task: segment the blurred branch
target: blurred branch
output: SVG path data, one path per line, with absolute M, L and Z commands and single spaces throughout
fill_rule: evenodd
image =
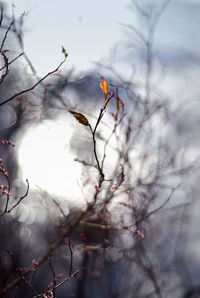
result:
M 97 169 L 98 169 L 97 165 L 91 164 L 86 162 L 86 161 L 78 159 L 79 158 L 75 158 L 74 161 L 76 161 L 84 165 L 84 166 L 93 167 Z
M 169 195 L 165 201 L 157 208 L 150 212 L 146 215 L 145 215 L 139 220 L 137 220 L 135 224 L 136 224 L 136 226 L 143 221 L 144 221 L 152 215 L 156 213 L 165 207 L 165 206 L 170 200 L 173 194 L 180 186 L 180 184 L 172 188 L 172 190 L 171 190 Z
M 169 4 L 169 2 L 172 0 L 167 0 L 163 1 L 163 2 L 156 13 L 154 17 L 151 30 L 155 31 L 155 30 L 160 19 L 162 15 L 166 9 Z
M 51 244 L 48 250 L 44 256 L 38 261 L 38 267 L 42 265 L 49 257 L 52 253 L 54 251 L 63 244 L 63 243 L 66 238 L 78 225 L 81 220 L 85 215 L 87 212 L 87 210 L 81 212 L 74 222 L 70 224 L 68 228 L 59 240 Z M 21 282 L 22 278 L 21 276 L 15 279 L 4 287 L 0 293 L 3 296 L 9 291 L 19 284 Z M 26 268 L 26 270 L 23 275 L 24 275 L 24 277 L 28 275 L 35 270 L 35 266 L 33 264 L 33 266 Z M 65 281 L 62 282 L 62 284 L 79 273 L 77 272 L 80 272 L 80 270 L 84 270 L 84 267 L 83 269 L 77 270 L 71 277 L 67 277 Z M 58 288 L 61 284 L 59 285 L 57 285 Z

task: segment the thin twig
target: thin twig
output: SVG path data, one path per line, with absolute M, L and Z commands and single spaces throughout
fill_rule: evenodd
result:
M 7 250 L 7 251 L 10 256 L 12 260 L 12 262 L 14 266 L 15 271 L 16 271 L 23 282 L 30 288 L 31 288 L 33 294 L 34 294 L 35 296 L 36 292 L 34 288 L 31 283 L 30 283 L 22 272 L 24 271 L 19 269 L 24 269 L 20 267 L 16 264 L 16 263 L 12 252 L 8 249 Z
M 69 276 L 73 275 L 72 274 L 72 270 L 73 262 L 73 253 L 71 245 L 71 241 L 72 240 L 68 239 L 68 245 L 70 252 L 70 261 Z
M 26 180 L 27 186 L 26 193 L 20 198 L 16 204 L 12 206 L 9 210 L 6 211 L 6 213 L 10 213 L 15 207 L 19 205 L 22 200 L 28 195 L 29 191 L 29 182 L 27 178 Z
M 3 6 L 1 6 L 0 20 L 0 27 L 1 27 L 3 19 Z
M 57 297 L 55 295 L 56 281 L 56 276 L 52 263 L 51 254 L 49 257 L 49 265 L 53 275 L 53 291 L 52 289 L 53 293 L 53 298 Z
M 9 26 L 8 29 L 7 29 L 1 44 L 0 50 L 2 51 L 3 47 L 7 37 L 8 33 L 9 32 L 11 28 L 14 23 L 14 21 L 12 21 Z
M 23 52 L 21 53 L 14 58 L 14 59 L 9 62 L 8 63 L 7 65 L 9 66 L 11 64 L 23 55 L 25 54 Z M 0 71 L 4 69 L 5 67 L 6 69 L 6 65 L 4 65 L 4 66 L 0 68 Z
M 89 123 L 89 127 L 91 131 L 93 140 L 93 144 L 94 154 L 97 164 L 98 169 L 100 176 L 101 180 L 100 178 L 99 184 L 101 184 L 104 180 L 105 176 L 103 172 L 103 168 L 101 168 L 99 160 L 97 155 L 96 140 L 96 131 L 99 124 L 103 116 L 105 110 L 110 99 L 114 97 L 114 96 L 113 92 L 107 100 L 106 104 L 102 106 L 102 108 L 100 110 L 99 115 L 97 119 L 95 126 L 93 131 L 92 128 L 90 124 Z
M 115 123 L 114 127 L 110 135 L 107 139 L 104 145 L 104 151 L 102 160 L 101 165 L 101 169 L 103 169 L 106 156 L 106 150 L 108 145 L 111 138 L 114 134 L 118 126 L 122 120 L 125 114 L 123 114 L 119 121 L 120 122 Z
M 98 169 L 97 165 L 91 164 L 86 162 L 86 161 L 78 159 L 79 158 L 76 158 L 73 160 L 83 164 L 84 166 L 93 167 L 97 169 Z
M 2 68 L 5 68 L 5 73 L 2 74 L 0 78 L 0 84 L 2 84 L 5 78 L 8 74 L 9 71 L 8 66 L 8 59 L 6 55 L 6 52 L 8 51 L 1 51 L 0 49 L 0 53 L 3 57 L 4 63 L 4 67 Z
M 153 210 L 146 215 L 144 216 L 139 220 L 137 220 L 135 224 L 136 226 L 141 222 L 145 220 L 151 216 L 152 215 L 156 213 L 162 209 L 163 209 L 165 205 L 169 202 L 173 194 L 180 186 L 180 184 L 179 184 L 173 188 L 172 189 L 169 195 L 165 201 L 157 208 Z
M 19 96 L 28 92 L 32 90 L 48 77 L 52 74 L 58 71 L 61 66 L 66 60 L 65 58 L 56 68 L 57 69 L 55 69 L 47 74 L 43 77 L 36 83 L 33 86 L 19 92 L 7 99 L 0 103 L 0 107 L 9 102 L 18 96 Z
M 73 278 L 75 278 L 77 275 L 78 274 L 82 271 L 85 270 L 85 267 L 83 267 L 77 270 L 71 275 L 67 277 L 61 282 L 57 285 L 56 284 L 56 289 L 61 286 L 66 282 Z

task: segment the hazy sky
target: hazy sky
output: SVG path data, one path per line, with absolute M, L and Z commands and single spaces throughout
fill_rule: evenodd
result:
M 61 47 L 63 45 L 69 53 L 69 55 L 66 67 L 75 66 L 76 70 L 84 70 L 93 67 L 93 61 L 100 61 L 105 58 L 112 46 L 118 42 L 122 44 L 126 37 L 122 30 L 120 23 L 137 24 L 134 14 L 130 7 L 131 0 L 115 1 L 117 0 L 103 0 L 99 1 L 89 0 L 60 0 L 56 1 L 50 0 L 6 0 L 9 12 L 11 12 L 13 2 L 15 6 L 15 14 L 19 15 L 27 11 L 25 26 L 25 49 L 39 74 L 42 75 L 56 67 L 62 58 Z M 160 20 L 157 38 L 159 45 L 170 51 L 179 43 L 181 47 L 185 45 L 191 46 L 197 41 L 196 34 L 199 23 L 198 18 L 200 0 L 172 0 L 165 13 Z M 188 38 L 194 38 L 188 42 Z M 157 1 L 161 4 L 161 0 Z
M 10 12 L 14 2 L 16 15 L 20 15 L 23 11 L 27 12 L 25 27 L 25 48 L 39 73 L 43 74 L 56 66 L 63 57 L 61 53 L 61 46 L 63 45 L 69 53 L 69 57 L 68 62 L 69 66 L 74 65 L 79 70 L 83 70 L 92 67 L 92 62 L 101 59 L 115 42 L 119 41 L 124 37 L 120 30 L 119 22 L 131 23 L 134 15 L 126 8 L 130 1 L 128 0 L 119 1 L 113 0 L 103 0 L 101 1 L 87 0 L 82 1 L 78 0 L 60 0 L 56 1 L 46 0 L 33 0 L 29 1 L 21 0 L 6 0 Z

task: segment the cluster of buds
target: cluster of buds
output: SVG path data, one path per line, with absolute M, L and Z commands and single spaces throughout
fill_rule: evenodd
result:
M 34 271 L 36 271 L 38 269 L 39 263 L 39 262 L 34 259 L 33 258 L 32 263 L 34 267 Z
M 15 145 L 12 141 L 8 140 L 3 140 L 2 139 L 1 144 L 5 145 L 3 144 L 8 144 L 12 146 L 13 147 L 15 147 Z
M 0 157 L 0 171 L 4 176 L 8 182 L 9 185 L 9 179 L 8 174 L 5 169 L 3 165 L 3 161 Z M 5 194 L 9 196 L 10 195 L 9 186 L 7 185 L 0 185 L 0 193 Z
M 144 239 L 145 236 L 144 235 L 140 230 L 134 230 L 130 227 L 132 226 L 127 225 L 123 225 L 123 229 L 129 230 L 129 231 L 135 235 L 136 235 L 136 237 L 143 239 Z
M 4 178 L 8 179 L 8 174 L 4 168 L 2 163 L 0 161 L 0 172 L 2 172 L 2 174 L 6 177 Z
M 9 188 L 7 185 L 0 185 L 0 192 L 3 194 L 10 195 Z
M 137 230 L 133 231 L 133 233 L 138 237 L 142 239 L 144 239 L 144 235 L 141 231 Z
M 25 274 L 29 272 L 31 270 L 29 268 L 25 267 L 16 267 L 16 270 L 22 274 Z

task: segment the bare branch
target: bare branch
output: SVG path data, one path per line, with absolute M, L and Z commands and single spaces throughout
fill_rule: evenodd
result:
M 10 65 L 23 55 L 25 54 L 23 53 L 21 53 L 18 55 L 14 58 L 12 58 L 14 59 L 9 62 L 8 63 L 7 65 L 9 66 Z M 0 68 L 0 71 L 4 69 L 5 67 L 6 69 L 6 65 L 4 65 L 4 66 Z
M 71 241 L 72 240 L 68 239 L 68 245 L 70 252 L 70 261 L 69 276 L 73 275 L 72 274 L 72 270 L 73 260 L 73 253 L 71 245 Z
M 0 13 L 0 27 L 1 29 L 3 18 L 3 6 L 1 4 Z
M 31 87 L 28 88 L 19 92 L 7 99 L 0 103 L 0 107 L 7 103 L 11 101 L 18 96 L 19 96 L 28 92 L 32 90 L 42 82 L 48 77 L 58 71 L 61 66 L 66 60 L 65 58 L 56 68 L 57 69 L 55 69 L 47 74 L 43 77 Z
M 49 259 L 49 264 L 51 271 L 53 275 L 53 297 L 57 297 L 55 296 L 56 282 L 56 276 L 52 263 L 52 258 L 50 254 Z
M 10 209 L 6 211 L 6 213 L 10 213 L 15 207 L 19 205 L 24 198 L 28 195 L 29 191 L 29 184 L 28 179 L 26 179 L 27 187 L 25 194 L 21 197 L 15 205 L 13 205 Z
M 81 268 L 77 270 L 71 275 L 67 277 L 61 282 L 57 285 L 56 284 L 56 288 L 60 287 L 61 286 L 65 283 L 71 279 L 76 277 L 78 274 L 84 270 L 85 270 L 85 267 Z
M 14 22 L 12 21 L 9 26 L 5 33 L 5 35 L 3 39 L 0 47 L 0 51 L 2 51 L 3 47 L 7 37 L 8 33 L 10 30 Z

